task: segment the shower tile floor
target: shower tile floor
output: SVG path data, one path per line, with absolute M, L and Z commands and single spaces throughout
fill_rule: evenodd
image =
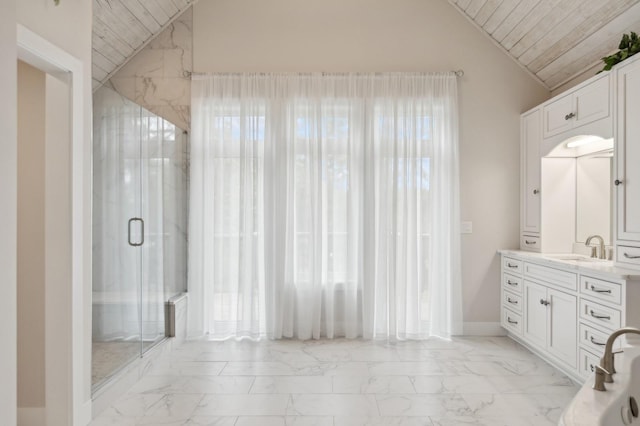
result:
M 141 350 L 140 342 L 114 341 L 106 342 L 92 342 L 92 385 L 93 387 L 112 375 L 129 362 L 139 357 Z
M 389 342 L 355 340 L 285 341 L 189 341 L 153 366 L 148 374 L 92 422 L 92 426 L 115 425 L 213 425 L 238 426 L 332 426 L 503 425 L 556 425 L 564 408 L 579 389 L 570 379 L 521 346 L 505 337 L 456 338 L 451 341 L 435 339 L 424 341 Z

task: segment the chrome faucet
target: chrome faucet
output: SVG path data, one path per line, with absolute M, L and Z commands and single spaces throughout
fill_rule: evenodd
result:
M 599 366 L 596 366 L 595 379 L 593 389 L 600 391 L 605 391 L 606 389 L 603 383 L 612 383 L 613 379 L 612 375 L 616 373 L 614 362 L 614 358 L 613 345 L 616 338 L 624 334 L 640 334 L 640 329 L 636 328 L 626 327 L 614 331 L 608 338 L 605 345 L 605 350 Z
M 587 239 L 585 243 L 586 246 L 590 246 L 592 239 L 597 239 L 599 244 L 598 255 L 599 253 L 598 258 L 601 259 L 606 259 L 606 257 L 605 246 L 603 237 L 602 237 L 598 235 L 592 235 L 587 238 Z M 590 257 L 596 257 L 592 251 L 592 256 Z

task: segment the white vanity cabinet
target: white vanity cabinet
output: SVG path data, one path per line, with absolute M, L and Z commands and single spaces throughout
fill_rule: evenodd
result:
M 602 74 L 551 100 L 543 105 L 543 139 L 548 140 L 560 141 L 579 134 L 602 134 L 611 136 L 613 132 L 611 93 L 611 80 L 610 73 L 602 73 Z
M 580 298 L 579 315 L 580 374 L 585 377 L 591 376 L 594 367 L 593 360 L 598 360 L 603 356 L 606 340 L 612 332 L 628 323 L 637 324 L 636 319 L 632 316 L 625 317 L 626 293 L 626 281 L 613 278 L 607 279 L 591 276 L 586 271 L 580 278 L 579 294 Z M 614 348 L 618 350 L 621 346 L 621 338 L 615 344 Z M 636 288 L 639 283 L 632 283 Z
M 541 164 L 540 160 L 541 122 L 541 108 L 537 108 L 521 115 L 521 221 L 521 250 L 540 251 L 540 225 L 541 221 L 540 210 Z
M 523 307 L 524 309 L 523 292 L 524 284 L 522 276 L 523 262 L 513 258 L 502 256 L 502 282 L 501 297 L 502 295 L 501 325 L 511 333 L 521 337 L 523 330 Z
M 629 267 L 640 267 L 640 118 L 640 58 L 632 58 L 616 67 L 617 112 L 616 118 L 615 153 L 615 171 L 614 178 L 617 213 L 617 224 L 616 261 Z
M 537 346 L 570 368 L 577 368 L 577 295 L 558 290 L 557 283 L 553 279 L 554 269 L 543 267 L 548 270 L 550 281 L 546 282 L 529 280 L 525 273 L 524 287 L 525 314 L 523 324 L 524 329 L 523 338 L 530 343 Z
M 501 324 L 509 336 L 530 348 L 539 355 L 577 381 L 583 381 L 589 376 L 603 352 L 606 340 L 613 330 L 626 326 L 640 326 L 640 310 L 635 306 L 640 298 L 640 272 L 617 268 L 612 265 L 605 267 L 600 263 L 580 262 L 569 263 L 556 260 L 543 254 L 520 251 L 501 251 Z M 620 347 L 622 342 L 618 341 L 615 346 Z

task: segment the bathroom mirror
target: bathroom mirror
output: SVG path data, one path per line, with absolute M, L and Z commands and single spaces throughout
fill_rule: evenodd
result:
M 614 140 L 604 138 L 594 135 L 580 135 L 568 139 L 554 147 L 542 160 L 549 159 L 553 161 L 543 163 L 551 166 L 548 168 L 542 167 L 542 186 L 548 185 L 557 190 L 553 191 L 543 188 L 543 197 L 545 192 L 552 192 L 546 200 L 555 204 L 555 215 L 565 213 L 576 221 L 564 221 L 575 225 L 575 235 L 571 232 L 566 233 L 563 238 L 573 238 L 573 243 L 584 244 L 588 237 L 592 235 L 601 235 L 606 245 L 611 245 L 611 223 L 613 202 L 612 195 L 612 177 Z M 562 178 L 562 185 L 556 180 Z M 574 205 L 566 204 L 574 201 Z
M 598 153 L 576 157 L 576 242 L 584 243 L 589 236 L 594 234 L 601 235 L 607 245 L 611 245 L 612 194 L 611 187 L 612 165 L 613 160 L 611 150 Z

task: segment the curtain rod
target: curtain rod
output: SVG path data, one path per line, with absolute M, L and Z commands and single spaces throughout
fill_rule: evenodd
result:
M 193 76 L 204 76 L 216 74 L 229 75 L 238 75 L 243 73 L 233 73 L 235 72 L 227 73 L 211 73 L 201 72 L 183 71 L 183 76 L 186 78 L 190 78 Z M 364 73 L 343 73 L 323 72 L 319 72 L 319 74 L 326 75 L 337 75 L 360 74 Z M 449 71 L 458 77 L 464 76 L 464 71 L 463 69 Z M 291 74 L 304 75 L 311 75 L 315 73 L 304 72 L 306 73 L 293 73 Z M 252 73 L 250 74 L 267 75 L 272 73 Z M 381 75 L 385 73 L 374 73 L 374 75 Z M 421 74 L 420 72 L 415 74 Z M 423 74 L 429 74 L 428 72 Z

